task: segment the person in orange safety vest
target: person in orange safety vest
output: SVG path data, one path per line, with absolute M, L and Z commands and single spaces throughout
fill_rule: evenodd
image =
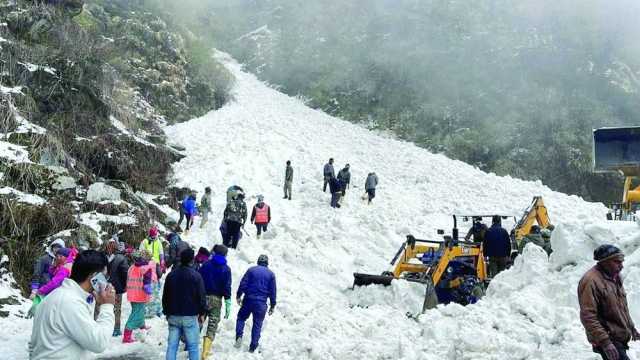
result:
M 257 229 L 257 238 L 260 238 L 262 233 L 267 231 L 267 226 L 271 220 L 271 214 L 269 205 L 264 202 L 264 198 L 261 194 L 257 196 L 258 203 L 254 205 L 251 216 L 251 222 L 255 224 Z

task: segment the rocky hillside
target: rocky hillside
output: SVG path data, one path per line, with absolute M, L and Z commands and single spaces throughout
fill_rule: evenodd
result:
M 63 238 L 71 245 L 86 248 L 98 247 L 103 240 L 118 232 L 120 238 L 134 245 L 141 240 L 150 222 L 166 222 L 161 207 L 174 201 L 175 193 L 169 194 L 167 180 L 171 163 L 181 158 L 180 150 L 167 145 L 161 126 L 199 116 L 226 103 L 232 76 L 210 56 L 210 49 L 201 39 L 164 19 L 170 19 L 151 6 L 138 1 L 71 0 L 43 2 L 0 0 L 0 234 L 5 237 L 2 242 L 2 271 L 10 270 L 21 289 L 27 290 L 33 260 L 53 238 Z

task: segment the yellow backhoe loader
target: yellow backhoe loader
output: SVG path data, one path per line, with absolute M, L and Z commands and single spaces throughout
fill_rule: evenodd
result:
M 487 218 L 495 215 L 453 215 L 453 225 L 452 234 L 444 236 L 442 241 L 416 239 L 413 235 L 408 235 L 406 240 L 401 246 L 392 260 L 390 270 L 377 275 L 354 273 L 354 286 L 364 286 L 372 284 L 378 284 L 388 286 L 395 279 L 403 279 L 424 284 L 426 288 L 423 311 L 433 308 L 438 304 L 454 302 L 465 305 L 475 302 L 484 295 L 484 290 L 489 281 L 482 242 L 467 241 L 459 239 L 458 218 L 466 222 L 471 218 Z M 546 208 L 541 197 L 535 197 L 519 221 L 515 216 L 497 215 L 504 219 L 512 217 L 516 225 L 511 232 L 512 238 L 512 251 L 517 252 L 517 245 L 530 231 L 536 221 L 543 229 L 550 225 Z M 444 235 L 444 230 L 438 230 L 438 235 Z

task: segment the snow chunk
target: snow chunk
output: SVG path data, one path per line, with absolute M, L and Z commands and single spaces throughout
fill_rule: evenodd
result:
M 6 87 L 2 85 L 0 85 L 0 93 L 7 94 L 16 94 L 23 95 L 22 90 L 23 87 L 22 86 L 12 87 Z
M 47 204 L 46 200 L 38 195 L 25 193 L 13 188 L 9 187 L 2 187 L 0 190 L 0 195 L 9 195 L 16 198 L 17 202 L 40 206 Z
M 31 163 L 28 151 L 22 146 L 3 141 L 0 141 L 0 157 L 16 163 Z
M 56 183 L 51 187 L 55 190 L 60 190 L 58 191 L 73 189 L 76 187 L 76 183 L 74 178 L 67 176 L 61 176 L 56 179 Z
M 121 198 L 121 193 L 120 189 L 110 186 L 102 182 L 98 182 L 91 185 L 87 192 L 86 200 L 92 202 L 99 202 L 104 200 L 119 201 Z
M 23 66 L 30 72 L 35 72 L 41 70 L 52 75 L 56 76 L 56 69 L 53 68 L 48 66 L 32 64 L 33 63 L 27 63 L 19 62 L 17 63 Z
M 136 141 L 147 146 L 154 147 L 156 147 L 156 145 L 130 132 L 128 128 L 120 121 L 114 117 L 110 115 L 110 119 L 113 126 L 124 135 L 131 137 Z

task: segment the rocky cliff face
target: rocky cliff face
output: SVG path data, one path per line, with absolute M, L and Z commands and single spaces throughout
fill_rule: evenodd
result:
M 0 0 L 0 232 L 5 238 L 0 255 L 5 271 L 11 270 L 19 286 L 27 290 L 33 260 L 53 238 L 64 238 L 70 246 L 94 248 L 115 233 L 132 245 L 139 243 L 150 223 L 166 223 L 167 217 L 160 207 L 175 201 L 167 192 L 167 176 L 173 162 L 181 158 L 180 150 L 167 145 L 162 126 L 196 117 L 225 104 L 231 76 L 210 57 L 210 50 L 195 36 L 164 20 L 163 15 L 141 2 L 119 1 L 59 1 L 41 2 Z

